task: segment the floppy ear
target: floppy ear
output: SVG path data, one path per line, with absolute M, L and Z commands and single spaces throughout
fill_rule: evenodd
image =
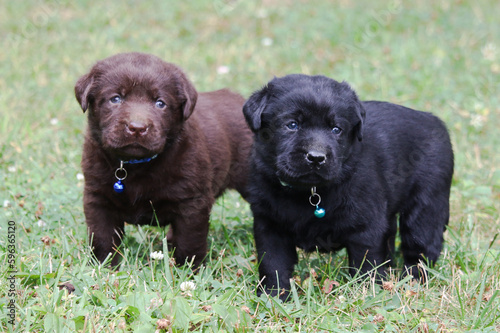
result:
M 359 119 L 359 122 L 354 126 L 353 131 L 354 134 L 358 140 L 358 141 L 362 141 L 363 133 L 363 126 L 365 119 L 366 115 L 366 111 L 363 106 L 361 102 L 356 103 L 358 104 L 356 108 L 356 113 Z
M 80 77 L 76 83 L 74 90 L 75 90 L 75 96 L 81 107 L 84 113 L 88 109 L 90 102 L 91 97 L 90 91 L 93 85 L 94 81 L 92 72 L 87 74 Z
M 253 93 L 246 102 L 243 107 L 243 112 L 247 123 L 252 131 L 254 132 L 260 129 L 262 120 L 262 114 L 267 105 L 269 98 L 269 86 L 267 85 L 260 90 Z
M 193 84 L 189 80 L 184 73 L 181 72 L 179 78 L 179 83 L 178 90 L 181 98 L 185 100 L 185 101 L 182 107 L 183 109 L 183 119 L 186 120 L 190 117 L 194 110 L 197 100 L 198 95 L 196 90 Z

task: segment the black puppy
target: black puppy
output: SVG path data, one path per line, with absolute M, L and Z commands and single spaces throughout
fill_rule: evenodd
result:
M 453 167 L 453 152 L 448 133 L 444 123 L 431 114 L 384 102 L 360 102 L 356 94 L 346 82 L 340 83 L 323 76 L 289 75 L 282 78 L 275 78 L 249 98 L 243 109 L 246 120 L 255 135 L 252 158 L 249 200 L 254 217 L 254 230 L 259 262 L 259 271 L 266 292 L 274 296 L 282 288 L 281 299 L 287 298 L 294 265 L 297 261 L 296 246 L 308 251 L 332 251 L 347 247 L 351 276 L 359 270 L 364 273 L 378 266 L 378 278 L 383 277 L 384 263 L 390 260 L 394 247 L 398 216 L 406 272 L 419 279 L 418 261 L 422 260 L 432 264 L 438 259 L 443 244 L 443 233 L 449 220 L 449 198 Z

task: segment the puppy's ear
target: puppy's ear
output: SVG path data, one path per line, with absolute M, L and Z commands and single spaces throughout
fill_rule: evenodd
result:
M 366 115 L 366 112 L 361 102 L 358 101 L 356 109 L 356 114 L 359 120 L 357 124 L 354 126 L 353 131 L 354 134 L 358 140 L 358 141 L 362 141 L 363 135 L 363 127 Z
M 260 90 L 253 93 L 246 102 L 243 107 L 243 112 L 247 123 L 252 131 L 254 132 L 260 129 L 262 124 L 262 115 L 267 105 L 269 98 L 269 85 L 267 85 Z
M 186 120 L 190 117 L 194 110 L 197 100 L 198 95 L 196 90 L 193 84 L 189 80 L 184 73 L 181 72 L 179 76 L 179 83 L 178 89 L 181 99 L 184 100 L 183 109 L 183 119 Z
M 75 90 L 75 96 L 81 107 L 84 113 L 88 108 L 92 97 L 90 91 L 92 87 L 94 82 L 93 73 L 91 72 L 87 74 L 80 77 L 76 83 L 74 90 Z

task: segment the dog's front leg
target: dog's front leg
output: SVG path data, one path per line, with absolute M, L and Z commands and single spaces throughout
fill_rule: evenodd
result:
M 290 279 L 292 276 L 294 266 L 297 262 L 297 253 L 293 238 L 287 231 L 281 230 L 277 223 L 265 217 L 254 216 L 254 232 L 259 264 L 259 272 L 264 292 L 272 296 L 279 295 L 280 299 L 285 300 L 288 298 L 290 287 Z M 258 292 L 259 296 L 262 292 L 259 288 Z
M 111 265 L 114 267 L 118 266 L 119 261 L 119 257 L 116 253 L 117 248 L 120 246 L 124 232 L 124 221 L 114 212 L 104 205 L 90 204 L 91 200 L 85 200 L 84 209 L 88 231 L 89 239 L 92 249 L 94 255 L 97 260 L 102 263 L 106 259 L 108 255 L 112 255 Z M 98 200 L 91 202 L 100 202 Z
M 174 256 L 177 264 L 181 265 L 192 262 L 195 269 L 204 261 L 207 253 L 207 240 L 209 225 L 210 212 L 213 201 L 207 202 L 207 198 L 196 198 L 185 201 L 178 206 L 178 215 L 172 223 L 172 230 L 171 243 L 174 249 Z
M 357 244 L 351 241 L 347 246 L 350 267 L 349 271 L 351 276 L 355 276 L 359 271 L 359 274 L 364 274 L 376 268 L 376 280 L 380 281 L 385 278 L 385 267 L 384 263 L 388 260 L 386 246 L 385 248 L 381 242 L 380 246 L 377 245 Z

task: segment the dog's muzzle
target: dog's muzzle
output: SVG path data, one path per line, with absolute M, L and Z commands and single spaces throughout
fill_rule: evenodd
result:
M 310 151 L 306 153 L 306 161 L 311 165 L 317 167 L 319 167 L 326 163 L 327 158 L 326 154 L 323 153 L 318 151 Z

